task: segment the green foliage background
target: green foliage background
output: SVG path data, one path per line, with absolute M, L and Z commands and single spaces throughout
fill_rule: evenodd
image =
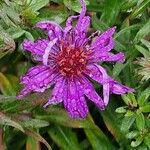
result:
M 109 64 L 103 63 L 112 77 L 126 85 L 133 87 L 137 92 L 122 96 L 111 95 L 109 105 L 105 111 L 99 111 L 93 104 L 89 103 L 90 113 L 86 119 L 82 120 L 74 120 L 68 117 L 66 112 L 61 105 L 57 106 L 51 106 L 47 109 L 43 109 L 42 105 L 46 102 L 51 91 L 49 90 L 41 94 L 35 93 L 30 95 L 23 100 L 19 101 L 14 97 L 21 88 L 19 84 L 19 77 L 25 73 L 34 63 L 31 58 L 30 54 L 24 52 L 22 48 L 21 44 L 24 39 L 34 40 L 45 35 L 40 31 L 34 28 L 35 23 L 42 20 L 53 20 L 63 26 L 68 16 L 75 14 L 81 10 L 79 0 L 0 0 L 0 150 L 44 150 L 48 149 L 81 150 L 150 150 L 150 72 L 150 0 L 87 0 L 88 15 L 92 17 L 92 23 L 89 32 L 93 32 L 97 30 L 103 31 L 112 26 L 117 26 L 117 31 L 114 37 L 116 44 L 114 52 L 124 52 L 126 56 L 126 61 L 124 64 L 118 63 Z M 102 87 L 95 85 L 96 90 L 100 92 Z

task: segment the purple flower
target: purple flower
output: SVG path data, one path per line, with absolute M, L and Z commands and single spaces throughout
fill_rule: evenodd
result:
M 43 21 L 36 24 L 36 28 L 37 27 L 44 30 L 48 33 L 48 37 L 45 39 L 40 39 L 34 42 L 26 40 L 23 44 L 24 49 L 31 52 L 33 56 L 34 60 L 40 62 L 40 65 L 30 68 L 26 75 L 21 78 L 21 83 L 24 84 L 24 89 L 20 93 L 18 97 L 20 99 L 31 92 L 43 92 L 47 89 L 54 85 L 52 93 L 48 101 L 44 107 L 53 104 L 57 104 L 63 102 L 64 106 L 67 110 L 72 118 L 85 118 L 88 112 L 88 108 L 86 102 L 86 98 L 94 102 L 99 109 L 102 110 L 106 107 L 109 101 L 109 97 L 110 93 L 119 94 L 123 94 L 127 92 L 133 92 L 134 90 L 121 84 L 114 80 L 108 75 L 106 71 L 102 66 L 98 65 L 98 62 L 124 62 L 124 54 L 122 53 L 114 54 L 110 52 L 114 47 L 113 35 L 115 31 L 115 27 L 109 29 L 103 33 L 96 32 L 88 38 L 87 35 L 87 31 L 90 25 L 90 16 L 85 16 L 86 10 L 86 6 L 83 0 L 81 0 L 82 10 L 79 16 L 70 16 L 66 22 L 66 26 L 63 28 L 54 22 L 48 21 Z M 96 92 L 90 80 L 95 80 L 103 86 L 103 98 L 100 97 Z M 73 20 L 77 20 L 76 26 L 73 26 Z

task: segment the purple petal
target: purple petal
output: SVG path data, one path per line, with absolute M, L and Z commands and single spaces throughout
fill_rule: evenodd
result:
M 61 26 L 54 22 L 50 21 L 40 21 L 42 22 L 38 22 L 36 25 L 36 27 L 40 28 L 41 29 L 47 30 L 48 31 L 50 40 L 54 39 L 55 38 L 61 39 L 62 35 L 62 30 Z
M 94 51 L 99 51 L 99 53 L 102 52 L 107 51 L 111 51 L 109 50 L 113 49 L 114 45 L 114 41 L 112 37 L 114 33 L 116 28 L 114 27 L 109 29 L 103 33 L 98 37 L 97 37 L 95 41 L 93 41 L 91 45 L 91 49 L 94 49 Z
M 110 61 L 113 62 L 111 61 L 116 62 L 124 62 L 125 61 L 125 57 L 123 52 L 122 54 L 121 52 L 117 54 L 108 53 L 108 56 L 104 59 L 101 61 Z
M 95 62 L 100 62 L 100 61 L 104 62 L 102 61 L 111 62 L 124 62 L 125 61 L 125 57 L 123 53 L 121 53 L 121 52 L 117 54 L 113 54 L 109 52 L 105 52 L 99 53 L 101 52 L 96 52 L 89 58 L 91 59 Z
M 46 48 L 49 42 L 49 41 L 45 39 L 42 39 L 38 40 L 34 42 L 27 40 L 24 41 L 23 44 L 22 43 L 24 49 L 31 52 L 32 53 L 36 55 L 43 55 Z
M 67 110 L 72 118 L 85 118 L 87 116 L 88 110 L 87 106 L 82 90 L 76 85 L 75 81 L 71 80 L 73 81 L 69 81 L 67 86 L 64 89 L 65 94 L 64 95 L 64 105 Z
M 86 74 L 94 80 L 100 83 L 101 84 L 105 83 L 106 81 L 106 79 L 104 79 L 108 77 L 108 76 L 104 68 L 103 69 L 102 71 L 100 70 L 97 64 L 90 64 L 89 66 L 88 64 L 84 73 Z M 106 75 L 106 77 L 104 77 L 102 76 Z
M 86 16 L 82 19 L 81 20 L 79 24 L 77 24 L 76 28 L 79 33 L 86 33 L 90 25 L 90 17 L 88 16 Z
M 110 90 L 112 93 L 121 95 L 129 92 L 134 92 L 134 89 L 128 87 L 123 85 L 118 82 L 114 80 L 113 79 L 110 83 Z
M 48 59 L 50 52 L 52 49 L 52 48 L 56 43 L 58 39 L 56 37 L 55 39 L 49 42 L 45 50 L 43 57 L 43 64 L 46 65 L 48 64 Z
M 52 92 L 52 93 L 51 97 L 48 101 L 44 106 L 44 107 L 48 107 L 47 106 L 52 104 L 55 105 L 63 101 L 63 95 L 64 97 L 63 93 L 66 83 L 65 79 L 62 77 L 58 79 L 56 83 Z
M 105 105 L 107 105 L 109 100 L 109 93 L 111 92 L 115 94 L 123 94 L 128 92 L 132 92 L 134 91 L 133 89 L 123 85 L 118 82 L 114 80 L 109 76 L 107 74 L 105 70 L 105 69 L 98 65 L 94 64 L 95 65 L 89 65 L 87 66 L 87 70 L 85 71 L 85 75 L 86 74 L 94 80 L 103 85 L 103 93 Z
M 104 110 L 105 106 L 104 102 L 99 95 L 98 95 L 93 86 L 90 82 L 91 81 L 87 81 L 89 80 L 85 78 L 81 80 L 83 81 L 82 85 L 79 81 L 78 83 L 78 86 L 81 86 L 82 87 L 83 85 L 84 93 L 89 99 L 89 100 L 93 101 L 100 110 Z
M 52 70 L 48 67 L 46 66 L 40 65 L 38 66 L 32 67 L 27 73 L 27 74 L 22 77 L 21 78 L 21 83 L 24 84 L 24 89 L 22 90 L 34 91 L 39 92 L 43 92 L 53 84 L 54 84 L 56 76 L 57 78 L 58 76 L 58 75 L 52 72 L 54 71 Z
M 80 15 L 77 23 L 77 27 L 79 27 L 81 22 L 82 22 L 82 20 L 84 17 L 86 13 L 86 7 L 85 0 L 80 0 L 80 3 L 82 7 Z
M 66 22 L 66 27 L 64 28 L 68 27 L 72 27 L 73 25 L 73 20 L 78 18 L 80 16 L 72 16 L 68 17 L 68 18 Z
M 17 96 L 17 99 L 21 99 L 25 96 L 29 94 L 31 91 L 31 90 L 26 87 L 25 88 L 21 90 Z
M 109 77 L 106 72 L 104 68 L 96 64 L 92 64 L 94 65 L 88 65 L 87 67 L 87 71 L 85 71 L 86 74 L 94 80 L 98 82 L 103 85 L 103 97 L 105 105 L 107 105 L 109 101 L 110 86 L 109 85 Z
M 34 60 L 37 61 L 41 61 L 39 62 L 43 61 L 43 62 L 46 66 L 49 61 L 49 63 L 53 60 L 51 59 L 48 60 L 48 57 L 52 55 L 56 55 L 59 49 L 58 48 L 55 44 L 56 44 L 57 40 L 58 39 L 54 39 L 51 41 L 49 41 L 45 39 L 41 39 L 39 40 L 38 40 L 34 42 L 27 40 L 24 41 L 23 44 L 22 43 L 24 49 L 31 52 L 33 55 Z

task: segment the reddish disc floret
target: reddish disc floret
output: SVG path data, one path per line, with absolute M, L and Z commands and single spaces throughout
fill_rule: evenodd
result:
M 61 51 L 60 51 L 58 56 L 57 58 L 57 62 L 59 70 L 60 71 L 62 75 L 67 76 L 81 76 L 83 71 L 85 70 L 87 62 L 88 62 L 88 53 L 85 47 L 78 47 L 68 46 L 62 45 L 61 47 Z

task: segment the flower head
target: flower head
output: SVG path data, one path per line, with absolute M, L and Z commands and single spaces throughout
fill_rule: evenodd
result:
M 21 83 L 24 84 L 24 89 L 20 92 L 19 99 L 31 92 L 43 92 L 47 89 L 54 85 L 52 93 L 48 101 L 45 105 L 45 107 L 52 104 L 56 104 L 62 102 L 72 118 L 85 118 L 88 112 L 88 108 L 86 102 L 87 98 L 95 103 L 99 109 L 103 110 L 107 106 L 109 99 L 109 93 L 119 94 L 123 94 L 127 92 L 132 92 L 133 89 L 122 85 L 116 81 L 111 78 L 103 67 L 96 63 L 105 61 L 112 62 L 124 61 L 124 54 L 122 53 L 114 54 L 110 52 L 114 47 L 113 35 L 115 31 L 115 27 L 109 29 L 105 32 L 99 35 L 99 31 L 88 37 L 87 32 L 90 25 L 90 17 L 86 15 L 86 6 L 84 0 L 80 0 L 82 7 L 80 15 L 76 16 L 72 16 L 67 19 L 66 24 L 64 28 L 54 22 L 48 21 L 43 21 L 36 24 L 36 28 L 37 27 L 46 31 L 49 36 L 45 39 L 40 39 L 34 42 L 26 40 L 23 44 L 23 48 L 27 51 L 29 51 L 32 53 L 34 60 L 40 62 L 40 65 L 30 68 L 26 75 L 21 78 Z M 100 97 L 96 92 L 90 80 L 95 80 L 103 86 L 103 98 Z M 75 26 L 71 25 L 74 19 L 78 20 Z M 93 37 L 97 37 L 94 41 Z

